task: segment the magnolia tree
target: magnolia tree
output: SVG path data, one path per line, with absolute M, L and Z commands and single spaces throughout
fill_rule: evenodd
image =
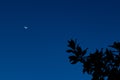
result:
M 87 49 L 89 48 L 84 49 L 80 48 L 82 47 L 78 45 L 75 40 L 69 40 L 68 43 L 69 50 L 68 48 L 67 53 L 69 53 L 70 54 L 69 59 L 69 60 L 71 64 L 75 64 L 79 62 L 82 64 L 83 64 L 83 73 L 86 73 L 92 76 L 92 79 L 90 80 L 120 80 L 120 42 L 115 42 L 111 45 L 108 47 L 110 47 L 109 49 L 107 48 L 103 50 L 104 49 L 98 50 L 98 48 L 95 52 L 91 53 L 87 53 Z

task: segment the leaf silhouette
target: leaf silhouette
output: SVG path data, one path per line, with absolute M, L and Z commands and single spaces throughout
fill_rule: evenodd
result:
M 115 49 L 120 52 L 120 42 L 114 42 L 113 45 L 108 46 L 111 47 Z
M 77 57 L 75 56 L 69 56 L 69 57 L 71 64 L 76 64 L 78 61 Z
M 71 40 L 67 42 L 69 43 L 68 46 L 69 47 L 73 49 L 75 49 L 75 45 L 76 47 L 74 40 Z
M 69 55 L 69 59 L 71 63 L 72 64 L 76 64 L 77 62 L 81 62 L 83 65 L 83 71 L 82 69 L 83 73 L 87 72 L 86 73 L 92 76 L 92 79 L 90 80 L 120 80 L 120 42 L 114 42 L 113 45 L 108 46 L 115 49 L 118 51 L 113 51 L 113 49 L 111 49 L 111 50 L 107 48 L 103 51 L 103 47 L 101 50 L 96 49 L 96 51 L 87 55 L 85 55 L 87 52 L 88 48 L 87 47 L 84 51 L 77 43 L 76 44 L 74 40 L 72 40 L 68 41 L 69 46 L 68 44 L 68 47 L 72 49 L 68 49 L 67 51 L 68 53 L 72 53 L 74 55 L 70 56 Z M 107 79 L 104 78 L 108 77 L 107 78 Z
M 68 49 L 70 50 L 66 50 L 66 52 L 70 53 L 75 51 Z

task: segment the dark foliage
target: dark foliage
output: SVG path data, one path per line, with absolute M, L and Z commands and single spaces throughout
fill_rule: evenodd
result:
M 113 45 L 108 46 L 115 49 L 113 52 L 113 49 L 110 49 L 106 48 L 103 52 L 103 49 L 99 50 L 97 50 L 93 53 L 91 53 L 88 55 L 86 55 L 87 51 L 88 48 L 87 48 L 83 50 L 74 40 L 69 40 L 68 43 L 68 47 L 71 48 L 66 51 L 71 54 L 69 57 L 69 59 L 71 63 L 71 64 L 75 64 L 79 62 L 83 64 L 83 73 L 87 72 L 86 73 L 92 76 L 92 80 L 105 80 L 106 77 L 107 79 L 108 80 L 120 80 L 120 42 L 114 42 Z

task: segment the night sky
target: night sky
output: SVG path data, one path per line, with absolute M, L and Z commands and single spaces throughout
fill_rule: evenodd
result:
M 82 66 L 81 64 L 71 65 L 69 62 L 68 55 L 70 54 L 66 53 L 66 51 L 68 49 L 67 45 L 67 41 L 71 39 L 77 39 L 78 43 L 82 46 L 83 50 L 85 48 L 89 48 L 88 52 L 95 51 L 96 48 L 100 49 L 101 48 L 105 48 L 109 45 L 113 43 L 115 41 L 120 41 L 120 1 L 118 0 L 1 0 L 0 3 L 0 80 L 90 80 L 91 78 L 90 76 L 86 74 L 82 74 L 81 69 L 82 71 Z M 23 28 L 27 25 L 28 29 Z

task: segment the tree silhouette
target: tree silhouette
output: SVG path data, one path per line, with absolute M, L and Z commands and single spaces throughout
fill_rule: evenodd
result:
M 68 47 L 71 48 L 67 50 L 68 53 L 72 53 L 71 54 L 69 57 L 69 62 L 70 60 L 71 64 L 75 64 L 79 62 L 83 64 L 83 73 L 86 73 L 92 76 L 92 80 L 107 80 L 105 79 L 110 80 L 120 80 L 120 42 L 115 42 L 111 45 L 110 46 L 109 45 L 110 49 L 106 48 L 104 51 L 103 49 L 99 50 L 98 49 L 94 52 L 92 53 L 88 53 L 90 54 L 86 55 L 87 51 L 88 48 L 84 49 L 84 50 L 77 44 L 75 40 L 69 40 L 68 43 Z

